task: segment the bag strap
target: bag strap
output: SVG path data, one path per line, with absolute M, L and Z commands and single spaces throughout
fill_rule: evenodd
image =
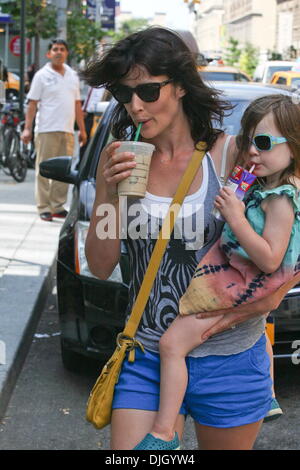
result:
M 159 267 L 172 233 L 175 223 L 176 218 L 179 212 L 185 196 L 188 191 L 193 180 L 206 152 L 206 142 L 199 142 L 197 145 L 190 162 L 181 180 L 164 221 L 154 248 L 144 278 L 127 323 L 123 332 L 118 335 L 118 341 L 128 338 L 133 338 L 135 334 L 146 305 Z

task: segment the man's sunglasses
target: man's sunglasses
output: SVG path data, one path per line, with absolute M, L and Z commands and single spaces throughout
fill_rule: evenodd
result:
M 253 144 L 259 152 L 260 151 L 268 151 L 272 150 L 274 146 L 283 143 L 287 142 L 287 139 L 283 137 L 277 137 L 267 134 L 258 134 L 253 137 L 253 139 L 248 138 L 248 148 Z M 237 137 L 237 146 L 241 146 L 243 138 L 244 139 L 241 135 Z
M 145 102 L 154 102 L 158 100 L 160 95 L 160 89 L 164 86 L 172 82 L 172 78 L 162 82 L 156 82 L 141 84 L 134 88 L 121 84 L 107 88 L 118 102 L 122 104 L 128 104 L 132 99 L 133 93 L 136 93 L 141 100 Z

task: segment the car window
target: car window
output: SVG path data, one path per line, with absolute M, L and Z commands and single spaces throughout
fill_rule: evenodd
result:
M 243 114 L 249 103 L 249 101 L 247 100 L 231 100 L 231 102 L 234 107 L 232 111 L 230 113 L 232 114 L 225 116 L 223 124 L 222 129 L 227 133 L 231 135 L 236 135 L 239 133 L 240 129 L 240 122 Z M 215 127 L 220 127 L 218 122 L 214 122 Z
M 296 77 L 291 80 L 291 84 L 294 86 L 300 87 L 300 78 Z
M 249 80 L 245 75 L 241 74 L 240 75 L 239 73 L 238 78 L 239 81 L 248 82 Z
M 203 71 L 205 72 L 200 71 L 200 73 L 203 79 L 209 81 L 236 81 L 235 75 L 237 75 L 233 73 L 223 72 L 215 72 Z
M 278 71 L 288 71 L 292 69 L 292 65 L 279 65 L 277 66 L 272 66 L 268 68 L 267 75 L 267 81 L 270 81 L 274 73 Z
M 287 82 L 287 79 L 283 77 L 279 77 L 276 83 L 279 84 L 283 84 L 284 86 Z

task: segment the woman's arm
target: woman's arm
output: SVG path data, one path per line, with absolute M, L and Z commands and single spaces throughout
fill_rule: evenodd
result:
M 212 158 L 218 175 L 220 178 L 221 172 L 223 154 L 223 151 L 228 135 L 224 133 L 219 136 L 210 152 Z M 235 137 L 231 135 L 231 137 L 227 150 L 225 157 L 226 162 L 225 169 L 225 180 L 230 174 L 235 165 L 237 157 L 237 150 Z
M 263 206 L 266 215 L 264 231 L 261 238 L 251 227 L 244 215 L 244 204 L 238 200 L 232 191 L 226 188 L 225 193 L 225 199 L 228 195 L 232 204 L 223 205 L 223 215 L 231 225 L 234 232 L 241 244 L 252 260 L 258 258 L 255 264 L 267 267 L 267 262 L 273 270 L 278 268 L 281 263 L 287 249 L 294 219 L 294 213 L 290 202 L 287 197 L 280 197 L 272 198 L 264 201 Z M 223 315 L 223 318 L 202 336 L 203 341 L 209 337 L 233 327 L 237 324 L 242 323 L 255 317 L 264 315 L 277 308 L 286 294 L 292 287 L 300 282 L 300 273 L 299 273 L 279 288 L 276 292 L 254 302 L 230 309 L 224 309 L 213 312 L 202 313 L 195 315 L 199 319 L 209 318 L 216 316 Z M 216 204 L 220 211 L 222 202 Z M 236 222 L 235 231 L 233 228 Z
M 119 202 L 117 194 L 117 183 L 130 175 L 132 167 L 137 164 L 133 161 L 134 155 L 127 152 L 115 154 L 115 150 L 120 146 L 120 142 L 114 142 L 104 149 L 101 154 L 97 171 L 96 184 L 96 195 L 85 246 L 85 251 L 89 267 L 92 273 L 99 278 L 104 280 L 108 278 L 119 261 L 120 253 L 119 224 Z
M 196 318 L 203 319 L 223 315 L 223 318 L 217 322 L 214 326 L 205 332 L 202 336 L 202 340 L 205 341 L 211 336 L 231 328 L 238 324 L 259 316 L 265 315 L 269 312 L 278 308 L 278 307 L 285 296 L 296 284 L 300 283 L 300 272 L 291 279 L 282 285 L 276 292 L 254 302 L 242 305 L 233 309 L 224 309 L 216 311 L 212 311 L 205 313 L 196 314 Z
M 216 199 L 216 207 L 218 208 L 235 235 L 241 246 L 246 252 L 254 264 L 262 271 L 266 273 L 271 273 L 277 270 L 281 264 L 289 244 L 294 218 L 294 213 L 292 205 L 287 196 L 269 197 L 264 201 L 262 206 L 265 213 L 265 226 L 262 236 L 258 235 L 247 220 L 244 214 L 244 204 L 239 201 L 231 189 L 224 187 Z

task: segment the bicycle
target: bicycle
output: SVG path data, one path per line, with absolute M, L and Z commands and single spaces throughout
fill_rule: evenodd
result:
M 20 123 L 20 118 L 18 108 L 18 104 L 10 102 L 5 104 L 0 113 L 1 118 L 0 137 L 0 164 L 5 174 L 9 174 L 18 182 L 22 182 L 25 180 L 27 172 L 27 162 L 26 157 L 21 150 L 20 135 L 19 131 Z

